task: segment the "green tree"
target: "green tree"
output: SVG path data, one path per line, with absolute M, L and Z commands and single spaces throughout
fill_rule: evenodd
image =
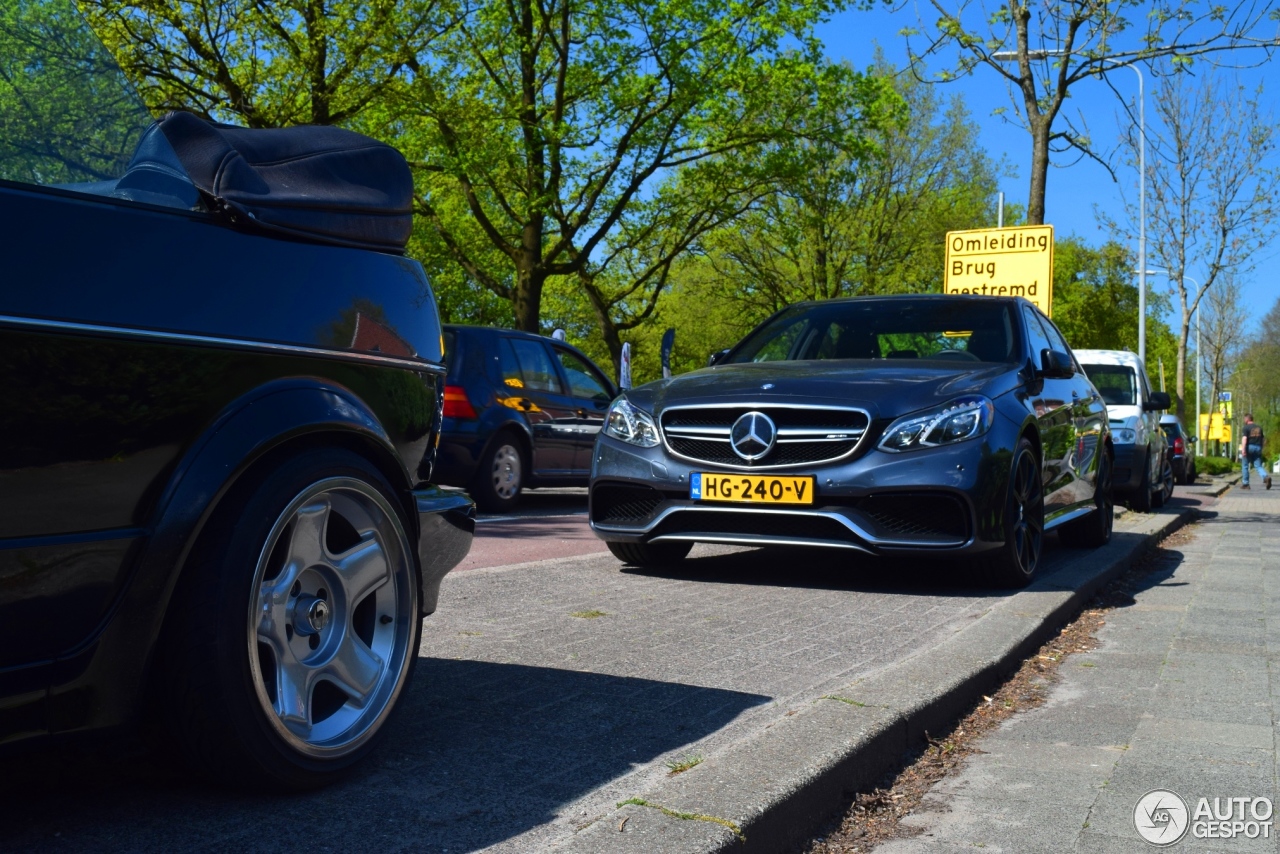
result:
M 730 185 L 711 195 L 698 177 L 721 161 L 756 162 L 805 122 L 827 80 L 843 71 L 825 64 L 812 27 L 837 7 L 833 0 L 746 4 L 723 0 L 672 0 L 587 3 L 555 0 L 524 4 L 487 3 L 467 9 L 460 24 L 433 45 L 432 53 L 408 62 L 413 75 L 388 121 L 407 130 L 400 140 L 422 178 L 417 208 L 451 258 L 479 284 L 512 303 L 517 327 L 539 330 L 544 287 L 551 278 L 567 277 L 609 307 L 620 289 L 659 293 L 671 264 L 705 228 L 732 214 L 750 185 Z M 873 122 L 883 109 L 877 87 L 867 87 L 861 117 Z M 489 259 L 494 249 L 506 260 L 497 267 Z M 591 294 L 606 281 L 612 293 Z
M 1000 167 L 979 147 L 977 129 L 959 96 L 944 103 L 936 90 L 895 72 L 880 58 L 873 71 L 894 89 L 907 106 L 906 120 L 873 133 L 874 148 L 854 151 L 820 140 L 806 141 L 797 164 L 752 211 L 708 240 L 708 258 L 724 280 L 735 283 L 737 297 L 755 318 L 796 301 L 875 293 L 941 290 L 945 232 L 988 224 L 994 219 L 993 203 Z
M 1126 246 L 1111 240 L 1096 249 L 1077 236 L 1055 239 L 1054 258 L 1054 287 L 1051 308 L 1053 320 L 1073 349 L 1137 350 L 1138 288 L 1132 282 L 1133 256 Z M 1159 389 L 1160 365 L 1170 369 L 1177 359 L 1178 341 L 1165 318 L 1171 309 L 1168 296 L 1149 287 L 1147 302 L 1147 372 Z
M 1044 224 L 1047 175 L 1052 151 L 1071 151 L 1084 156 L 1096 156 L 1087 133 L 1064 118 L 1063 111 L 1072 89 L 1079 84 L 1107 76 L 1110 71 L 1168 56 L 1175 63 L 1188 67 L 1194 57 L 1253 46 L 1272 48 L 1278 43 L 1274 35 L 1259 34 L 1276 12 L 1273 2 L 1238 2 L 1224 5 L 1187 0 L 1040 0 L 1007 0 L 993 6 L 973 0 L 929 0 L 925 5 L 938 15 L 934 22 L 905 30 L 913 69 L 924 80 L 927 61 L 941 57 L 944 66 L 934 79 L 948 81 L 964 78 L 982 67 L 1009 86 L 1011 102 L 1032 142 L 1027 222 Z
M 0 6 L 0 178 L 33 183 L 60 183 L 104 180 L 121 175 L 143 130 L 151 119 L 112 58 L 84 24 L 72 0 L 11 0 Z
M 406 63 L 425 54 L 441 34 L 455 24 L 458 13 L 446 0 L 77 0 L 92 26 L 138 88 L 147 105 L 158 113 L 177 109 L 253 127 L 275 127 L 299 124 L 352 125 L 369 107 L 381 104 L 404 79 Z

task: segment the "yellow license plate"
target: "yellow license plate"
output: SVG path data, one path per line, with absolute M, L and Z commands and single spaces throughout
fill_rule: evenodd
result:
M 744 503 L 813 505 L 816 486 L 815 476 L 763 476 L 696 472 L 691 474 L 690 496 L 693 500 Z

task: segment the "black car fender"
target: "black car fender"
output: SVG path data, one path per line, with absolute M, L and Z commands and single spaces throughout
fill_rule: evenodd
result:
M 228 405 L 183 455 L 156 502 L 147 539 L 115 604 L 103 620 L 104 629 L 79 649 L 55 663 L 50 696 L 51 732 L 124 723 L 135 711 L 170 600 L 189 555 L 220 501 L 246 473 L 276 456 L 323 443 L 344 445 L 364 454 L 381 469 L 406 504 L 404 509 L 410 537 L 416 541 L 418 518 L 409 490 L 409 478 L 388 436 L 367 406 L 350 391 L 321 379 L 301 378 L 266 383 Z

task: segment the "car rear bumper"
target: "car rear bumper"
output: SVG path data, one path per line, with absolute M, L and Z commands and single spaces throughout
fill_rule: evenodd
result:
M 414 491 L 419 527 L 418 555 L 422 596 L 422 614 L 433 613 L 437 606 L 439 591 L 443 577 L 463 560 L 471 547 L 475 529 L 475 505 L 465 493 L 430 487 Z

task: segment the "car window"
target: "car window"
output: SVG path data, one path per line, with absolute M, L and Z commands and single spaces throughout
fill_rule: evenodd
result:
M 784 360 L 873 359 L 934 359 L 964 361 L 1006 362 L 1014 359 L 1016 337 L 1007 303 L 931 299 L 895 300 L 834 301 L 795 306 L 765 322 L 742 341 L 721 363 L 763 362 Z
M 101 44 L 78 11 L 75 0 L 24 0 L 0 5 L 0 179 L 189 210 L 204 210 L 204 205 L 162 133 L 152 125 L 151 116 L 109 52 Z
M 1054 349 L 1036 311 L 1028 306 L 1023 305 L 1023 313 L 1030 339 L 1030 349 L 1036 366 L 1040 367 L 1043 349 Z
M 782 361 L 789 359 L 798 341 L 805 332 L 809 324 L 808 319 L 802 318 L 786 325 L 761 338 L 752 349 L 748 357 L 737 361 L 763 362 Z
M 1138 399 L 1137 382 L 1135 372 L 1132 368 L 1120 365 L 1096 365 L 1084 364 L 1083 368 L 1090 380 L 1102 396 L 1107 405 L 1135 406 Z
M 1039 315 L 1041 323 L 1049 339 L 1052 348 L 1069 356 L 1072 356 L 1072 351 L 1061 333 L 1049 319 Z
M 572 352 L 558 348 L 554 349 L 569 382 L 571 396 L 575 397 L 607 402 L 613 398 L 608 389 L 608 385 L 593 367 Z
M 525 339 L 507 339 L 515 354 L 524 388 L 531 391 L 547 391 L 557 393 L 561 392 L 560 382 L 545 346 L 541 342 Z

